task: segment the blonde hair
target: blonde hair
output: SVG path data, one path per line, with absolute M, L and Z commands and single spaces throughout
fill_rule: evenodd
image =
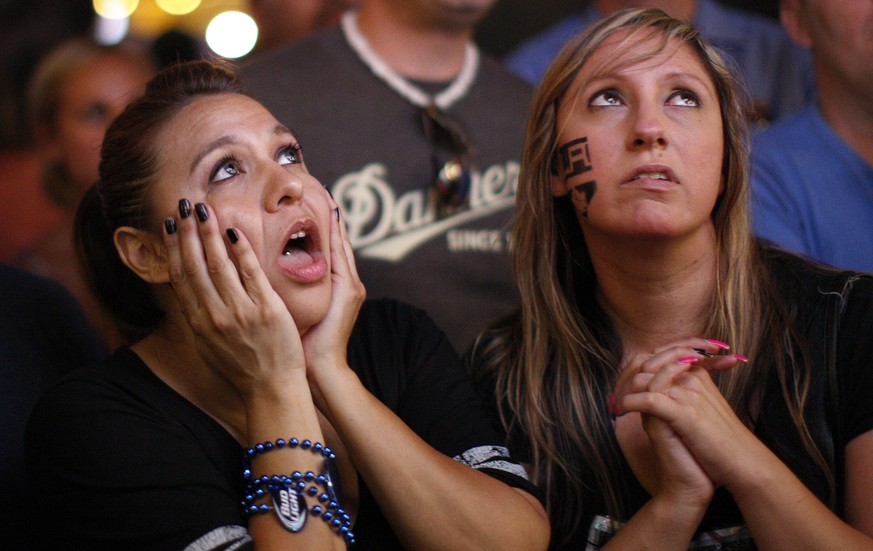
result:
M 87 38 L 74 38 L 60 44 L 41 60 L 29 82 L 27 100 L 29 123 L 33 129 L 52 135 L 57 134 L 59 111 L 61 107 L 61 93 L 65 82 L 96 60 L 112 56 L 124 59 L 131 64 L 137 64 L 143 68 L 146 74 L 153 73 L 157 70 L 155 62 L 147 50 L 128 42 L 112 45 L 103 45 Z M 53 163 L 45 167 L 43 178 L 43 186 L 49 197 L 58 205 L 73 209 L 81 194 L 71 182 L 68 169 L 62 163 Z
M 711 306 L 713 314 L 704 335 L 725 340 L 757 360 L 755 366 L 776 369 L 794 421 L 813 460 L 828 473 L 827 465 L 809 435 L 801 412 L 809 389 L 808 377 L 794 377 L 793 345 L 796 341 L 790 328 L 780 335 L 777 328 L 789 327 L 782 304 L 769 299 L 772 284 L 751 234 L 748 208 L 749 190 L 747 136 L 748 103 L 742 89 L 717 51 L 706 44 L 693 26 L 670 17 L 660 10 L 623 10 L 595 24 L 566 45 L 551 64 L 535 96 L 529 119 L 520 173 L 513 231 L 513 267 L 521 299 L 521 311 L 515 323 L 482 337 L 473 352 L 474 375 L 494 381 L 502 423 L 510 434 L 520 434 L 530 443 L 532 476 L 545 491 L 556 543 L 580 528 L 582 495 L 599 495 L 608 514 L 621 518 L 629 513 L 621 498 L 624 482 L 613 477 L 613 466 L 623 461 L 607 410 L 607 397 L 620 368 L 621 344 L 609 320 L 593 296 L 597 281 L 576 215 L 570 203 L 553 198 L 550 183 L 557 153 L 558 111 L 578 73 L 607 39 L 622 31 L 619 52 L 656 39 L 656 46 L 642 56 L 614 56 L 607 64 L 626 66 L 653 57 L 675 40 L 695 52 L 715 85 L 720 102 L 725 146 L 722 171 L 726 188 L 712 212 L 718 247 L 717 280 Z M 742 420 L 751 426 L 759 407 L 766 378 L 760 370 L 736 369 L 717 376 L 717 384 Z

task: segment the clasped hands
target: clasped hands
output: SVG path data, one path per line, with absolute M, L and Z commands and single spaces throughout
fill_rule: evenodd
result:
M 727 353 L 729 346 L 719 341 L 694 338 L 682 340 L 660 348 L 651 353 L 634 356 L 623 368 L 610 399 L 611 414 L 616 415 L 616 435 L 629 464 L 645 489 L 653 496 L 666 495 L 676 503 L 701 506 L 708 504 L 716 487 L 728 484 L 735 471 L 742 467 L 744 443 L 755 437 L 737 416 L 713 380 L 711 373 L 731 369 L 748 369 L 747 359 L 741 355 Z

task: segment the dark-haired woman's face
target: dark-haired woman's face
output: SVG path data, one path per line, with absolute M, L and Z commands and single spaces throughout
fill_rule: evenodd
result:
M 222 94 L 199 98 L 180 112 L 162 128 L 157 141 L 160 148 L 158 178 L 152 197 L 155 202 L 155 211 L 162 217 L 175 216 L 179 199 L 208 203 L 215 211 L 222 230 L 233 227 L 243 233 L 251 243 L 270 282 L 289 308 L 302 331 L 323 319 L 330 302 L 331 290 L 329 243 L 330 221 L 333 207 L 325 188 L 306 170 L 296 138 L 257 102 L 239 94 Z
M 700 60 L 690 46 L 672 40 L 664 50 L 650 58 L 628 65 L 616 65 L 616 60 L 632 58 L 654 51 L 659 42 L 651 39 L 632 46 L 620 45 L 623 35 L 618 34 L 605 41 L 581 70 L 559 108 L 558 164 L 559 173 L 553 180 L 552 191 L 557 196 L 570 195 L 587 240 L 599 235 L 638 238 L 682 237 L 701 230 L 711 231 L 711 212 L 722 189 L 723 129 L 719 99 L 713 82 Z

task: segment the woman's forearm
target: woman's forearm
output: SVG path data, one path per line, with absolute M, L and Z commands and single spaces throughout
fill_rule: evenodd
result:
M 321 380 L 315 395 L 320 397 L 319 406 L 338 432 L 352 456 L 353 461 L 404 545 L 418 550 L 491 549 L 546 549 L 549 539 L 549 524 L 542 506 L 531 496 L 436 451 L 420 438 L 390 410 L 365 389 L 352 370 L 337 370 Z

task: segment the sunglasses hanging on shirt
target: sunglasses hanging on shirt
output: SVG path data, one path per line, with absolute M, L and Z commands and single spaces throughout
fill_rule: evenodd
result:
M 435 206 L 436 217 L 440 219 L 465 209 L 468 205 L 473 170 L 472 161 L 474 154 L 471 144 L 457 123 L 449 118 L 444 112 L 467 94 L 473 84 L 479 67 L 480 55 L 477 47 L 471 41 L 466 45 L 463 65 L 454 80 L 442 91 L 434 95 L 430 95 L 396 72 L 375 53 L 357 27 L 357 13 L 352 9 L 341 16 L 340 27 L 349 45 L 371 72 L 395 92 L 419 109 L 425 136 L 430 146 L 433 170 L 430 186 L 430 195 Z
M 466 209 L 469 205 L 469 193 L 472 176 L 470 162 L 472 148 L 468 139 L 457 123 L 449 118 L 435 106 L 431 105 L 421 111 L 422 126 L 430 147 L 433 173 L 431 184 L 430 195 L 436 210 L 437 219 L 441 219 Z

